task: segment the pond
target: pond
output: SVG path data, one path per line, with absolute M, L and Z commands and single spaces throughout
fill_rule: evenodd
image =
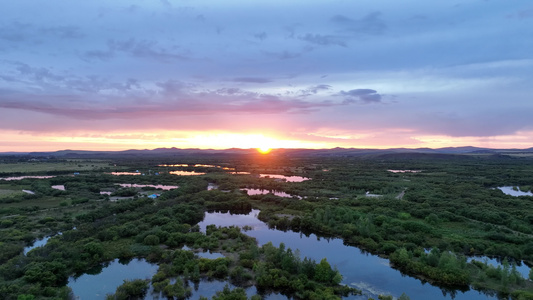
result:
M 225 256 L 221 253 L 208 251 L 204 252 L 195 252 L 195 253 L 198 257 L 202 258 L 213 259 L 222 258 Z M 193 251 L 194 253 L 194 250 L 186 246 L 184 246 L 183 245 L 182 250 Z
M 189 164 L 160 164 L 159 167 L 186 167 L 205 168 L 217 168 L 225 170 L 234 170 L 234 168 L 226 167 L 218 165 L 202 164 L 193 164 L 195 165 Z
M 284 192 L 282 191 L 271 190 L 259 189 L 247 188 L 245 188 L 240 190 L 245 191 L 246 191 L 248 195 L 261 195 L 271 193 L 277 196 L 281 197 L 285 197 L 289 198 L 296 197 L 300 199 L 301 199 L 301 196 L 292 195 Z
M 86 299 L 105 299 L 105 295 L 115 293 L 117 287 L 122 284 L 124 280 L 145 279 L 151 279 L 158 269 L 158 265 L 149 263 L 143 259 L 135 259 L 128 262 L 120 262 L 117 258 L 114 261 L 104 264 L 103 268 L 96 274 L 84 274 L 76 278 L 70 277 L 67 285 L 72 289 L 75 299 L 85 300 Z M 190 281 L 186 283 L 191 287 L 192 295 L 189 299 L 198 299 L 202 296 L 210 298 L 215 295 L 217 291 L 222 291 L 227 284 L 232 289 L 236 287 L 227 281 L 214 280 L 210 281 L 203 279 L 197 285 Z M 154 294 L 151 284 L 144 300 L 153 299 L 165 299 L 161 294 Z M 286 297 L 276 294 L 272 294 L 263 298 L 267 300 L 287 299 Z M 248 297 L 257 294 L 256 288 L 252 286 L 245 289 Z M 175 282 L 174 278 L 171 282 Z
M 48 236 L 37 240 L 30 246 L 24 248 L 23 250 L 23 254 L 26 255 L 29 251 L 34 249 L 38 247 L 44 246 L 48 241 L 51 237 L 52 236 Z
M 139 188 L 148 187 L 152 187 L 157 189 L 168 190 L 175 189 L 179 188 L 179 186 L 169 185 L 153 185 L 147 184 L 149 185 L 139 184 L 117 184 L 120 185 L 122 187 L 127 187 L 131 188 L 132 187 Z
M 467 258 L 467 261 L 470 262 L 473 260 L 479 261 L 495 267 L 501 266 L 503 269 L 503 263 L 501 259 L 496 258 L 492 258 L 484 256 L 473 256 Z M 529 268 L 523 261 L 517 263 L 516 269 L 524 278 L 528 278 L 530 270 L 530 266 Z
M 134 176 L 141 175 L 141 173 L 137 172 L 111 172 L 111 175 L 119 176 L 128 175 Z
M 391 169 L 387 170 L 388 172 L 397 173 L 418 173 L 422 171 L 420 170 L 394 170 Z
M 8 177 L 0 178 L 0 180 L 11 181 L 15 180 L 30 179 L 47 179 L 57 177 L 55 176 L 20 176 L 16 177 Z
M 63 185 L 52 185 L 51 188 L 53 189 L 65 191 L 65 186 Z
M 244 215 L 225 213 L 206 213 L 203 221 L 198 224 L 204 233 L 207 225 L 214 224 L 218 226 L 249 226 L 253 229 L 244 233 L 257 239 L 258 243 L 262 245 L 270 241 L 277 247 L 281 243 L 294 250 L 299 249 L 301 258 L 308 257 L 319 261 L 325 257 L 331 265 L 336 265 L 343 276 L 343 283 L 362 290 L 365 296 L 352 296 L 346 299 L 366 299 L 370 297 L 377 298 L 377 294 L 386 294 L 398 297 L 405 292 L 412 300 L 441 299 L 474 300 L 481 299 L 498 299 L 473 290 L 464 292 L 456 290 L 446 290 L 406 275 L 390 267 L 388 260 L 365 252 L 356 247 L 345 245 L 341 239 L 335 238 L 321 238 L 313 234 L 307 236 L 303 234 L 294 232 L 285 232 L 274 229 L 269 229 L 267 225 L 256 218 L 260 210 L 252 210 L 250 214 Z
M 523 196 L 533 196 L 533 193 L 530 191 L 526 192 L 520 191 L 517 187 L 509 186 L 505 186 L 497 188 L 507 195 L 516 196 L 514 197 Z
M 143 259 L 137 259 L 129 261 L 127 264 L 120 263 L 118 259 L 115 260 L 105 265 L 105 267 L 97 274 L 84 274 L 76 278 L 72 277 L 69 278 L 67 286 L 71 288 L 74 294 L 77 299 L 105 299 L 106 294 L 111 294 L 115 292 L 117 287 L 122 284 L 124 280 L 143 279 L 150 279 L 157 272 L 158 266 L 147 262 Z
M 63 232 L 58 232 L 57 234 L 46 236 L 42 238 L 35 240 L 32 245 L 24 248 L 23 250 L 23 254 L 25 255 L 30 251 L 36 248 L 44 246 L 48 241 L 50 238 L 56 235 L 61 235 L 62 233 Z
M 306 180 L 310 180 L 310 178 L 303 177 L 299 176 L 289 176 L 274 174 L 260 174 L 260 178 L 271 178 L 284 180 L 288 182 L 301 182 Z
M 171 171 L 168 173 L 174 175 L 187 176 L 202 175 L 207 174 L 203 172 L 187 171 L 181 171 L 177 170 L 179 171 Z

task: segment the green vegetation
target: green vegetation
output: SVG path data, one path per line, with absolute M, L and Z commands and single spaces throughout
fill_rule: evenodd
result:
M 109 161 L 99 160 L 62 160 L 45 158 L 32 161 L 25 159 L 20 159 L 15 162 L 9 162 L 1 164 L 0 175 L 2 177 L 30 175 L 50 175 L 61 174 L 67 172 L 78 172 L 99 170 L 116 171 L 117 169 L 112 167 Z
M 325 259 L 318 262 L 299 256 L 298 250 L 266 244 L 261 247 L 238 228 L 209 226 L 204 235 L 196 225 L 207 211 L 228 211 L 246 213 L 253 208 L 261 209 L 259 218 L 275 228 L 342 238 L 345 242 L 390 259 L 391 265 L 407 274 L 450 288 L 473 288 L 492 291 L 517 299 L 532 299 L 533 283 L 516 272 L 516 261 L 533 262 L 533 217 L 532 196 L 511 197 L 494 188 L 501 186 L 518 186 L 520 190 L 529 190 L 533 181 L 533 160 L 526 158 L 451 156 L 447 158 L 386 156 L 377 158 L 252 156 L 199 157 L 121 159 L 90 161 L 72 161 L 12 162 L 21 158 L 6 159 L 1 169 L 7 175 L 54 174 L 59 176 L 46 179 L 26 179 L 0 183 L 0 299 L 68 299 L 71 291 L 65 285 L 69 276 L 84 273 L 114 259 L 144 258 L 160 267 L 149 283 L 141 280 L 126 281 L 107 299 L 125 299 L 143 296 L 149 284 L 166 297 L 185 298 L 190 294 L 189 282 L 215 278 L 228 281 L 239 287 L 256 286 L 259 293 L 279 292 L 297 299 L 335 299 L 357 291 L 340 284 L 343 276 Z M 161 196 L 156 199 L 147 198 L 142 188 L 121 188 L 117 183 L 179 185 L 179 189 L 167 191 L 153 190 Z M 238 190 L 244 188 L 276 190 L 303 197 L 284 198 L 270 194 L 249 196 Z M 306 176 L 313 179 L 301 182 L 290 182 L 253 176 L 262 173 Z M 505 260 L 501 267 L 493 267 L 479 261 L 467 262 L 467 255 L 497 256 Z M 60 232 L 64 233 L 50 239 L 46 245 L 23 255 L 21 250 L 37 238 Z M 247 299 L 242 289 L 226 287 L 212 299 Z M 216 259 L 199 258 L 194 251 L 221 251 L 225 257 Z M 230 175 L 221 168 L 205 166 L 193 167 L 196 163 L 229 167 L 252 175 Z M 115 176 L 108 174 L 110 170 L 141 171 L 147 176 Z M 173 170 L 205 172 L 203 176 L 178 176 L 167 173 Z M 113 202 L 108 195 L 99 194 L 103 190 L 132 199 Z M 85 167 L 84 174 L 73 176 L 60 175 Z M 216 183 L 220 190 L 206 191 L 208 183 Z M 184 164 L 188 167 L 163 167 L 159 164 Z M 394 173 L 389 170 L 418 170 L 422 172 Z M 52 185 L 65 185 L 65 191 L 53 189 Z M 193 251 L 181 250 L 185 244 Z M 22 193 L 23 188 L 36 194 Z

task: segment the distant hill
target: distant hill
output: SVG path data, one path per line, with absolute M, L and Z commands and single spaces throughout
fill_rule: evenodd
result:
M 424 157 L 428 158 L 447 157 L 446 155 L 471 155 L 488 156 L 492 155 L 497 156 L 533 156 L 533 148 L 523 149 L 496 149 L 465 146 L 467 147 L 449 147 L 433 149 L 429 148 L 418 148 L 414 149 L 404 148 L 377 149 L 344 148 L 322 149 L 274 149 L 271 155 L 296 156 L 324 156 L 347 157 L 362 157 L 374 158 L 379 157 L 383 158 L 402 157 L 407 158 Z M 245 149 L 233 148 L 220 150 L 191 148 L 187 149 L 171 148 L 157 148 L 155 149 L 133 149 L 121 151 L 102 151 L 80 150 L 63 150 L 51 152 L 8 152 L 0 153 L 0 155 L 7 156 L 51 157 L 62 158 L 81 158 L 122 157 L 159 156 L 209 155 L 258 155 L 256 149 Z

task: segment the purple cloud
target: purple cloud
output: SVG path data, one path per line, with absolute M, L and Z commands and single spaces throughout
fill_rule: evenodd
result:
M 259 77 L 239 77 L 229 80 L 233 82 L 250 83 L 269 83 L 273 81 L 272 79 Z
M 345 102 L 348 103 L 352 103 L 356 101 L 357 100 L 359 100 L 365 103 L 377 103 L 381 102 L 382 96 L 378 94 L 376 90 L 370 89 L 355 89 L 347 91 L 342 91 L 337 95 L 345 96 Z
M 332 22 L 340 26 L 342 30 L 353 34 L 379 35 L 383 33 L 387 27 L 384 22 L 380 19 L 381 13 L 379 12 L 372 12 L 360 19 L 355 20 L 347 17 L 343 15 L 336 15 L 330 19 Z

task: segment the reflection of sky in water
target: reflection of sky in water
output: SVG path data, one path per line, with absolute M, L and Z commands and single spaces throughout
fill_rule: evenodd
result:
M 20 176 L 16 177 L 10 177 L 0 178 L 0 180 L 12 181 L 14 180 L 31 179 L 47 179 L 57 177 L 55 176 Z
M 181 171 L 177 170 L 179 171 L 170 171 L 169 174 L 176 175 L 185 176 L 202 175 L 206 174 L 206 173 L 191 171 Z
M 54 236 L 58 235 L 62 235 L 62 232 L 59 232 L 56 234 L 44 237 L 35 241 L 34 242 L 31 246 L 25 247 L 23 250 L 23 254 L 26 255 L 29 251 L 38 247 L 44 246 L 48 241 L 48 240 Z M 72 228 L 75 229 L 75 228 L 76 227 Z
M 200 295 L 206 297 L 210 300 L 215 295 L 217 291 L 222 291 L 227 284 L 232 290 L 237 287 L 226 281 L 212 280 L 214 281 L 201 280 L 198 286 L 196 286 L 191 282 L 189 280 L 189 285 L 192 290 L 192 295 L 189 299 L 199 299 Z M 274 300 L 289 299 L 283 295 L 273 294 L 269 294 L 262 299 L 267 300 Z M 248 299 L 252 296 L 257 294 L 257 290 L 254 285 L 245 289 Z M 152 299 L 152 296 L 148 297 L 148 296 L 144 299 Z M 159 299 L 164 299 L 163 297 Z
M 260 210 L 252 210 L 250 214 L 246 215 L 239 214 L 221 213 L 205 213 L 204 220 L 197 224 L 200 226 L 200 231 L 205 233 L 206 226 L 209 225 L 214 224 L 218 226 L 227 227 L 234 225 L 239 227 L 247 225 L 252 227 L 255 229 L 262 227 L 267 228 L 266 224 L 257 219 L 257 215 L 259 214 Z
M 166 185 L 153 185 L 135 184 L 117 184 L 120 185 L 122 187 L 134 187 L 138 188 L 147 187 L 152 187 L 157 189 L 168 190 L 180 188 L 178 186 Z
M 120 176 L 123 175 L 133 175 L 131 176 L 141 175 L 141 173 L 137 172 L 111 172 L 112 175 Z
M 294 196 L 293 195 L 291 195 L 282 191 L 269 190 L 261 189 L 243 188 L 245 189 L 240 189 L 248 192 L 246 193 L 249 195 L 261 195 L 271 193 L 277 196 L 282 197 L 286 197 L 290 198 Z M 298 196 L 295 196 L 300 198 L 302 198 Z
M 50 238 L 52 236 L 48 236 L 41 239 L 36 240 L 31 246 L 25 247 L 23 251 L 24 255 L 26 255 L 29 251 L 38 247 L 44 246 Z
M 224 257 L 224 255 L 220 253 L 208 251 L 204 252 L 195 252 L 195 256 L 196 255 L 201 258 L 213 259 L 222 258 Z M 183 245 L 182 250 L 190 251 L 194 251 L 192 249 L 186 246 L 184 246 Z
M 72 290 L 76 299 L 84 300 L 87 299 L 105 299 L 105 295 L 115 293 L 116 289 L 119 285 L 123 284 L 124 280 L 145 279 L 151 279 L 158 269 L 157 265 L 148 263 L 143 259 L 135 259 L 126 264 L 121 264 L 117 259 L 113 261 L 98 274 L 93 275 L 85 274 L 76 279 L 70 276 L 68 285 Z M 189 299 L 197 299 L 201 296 L 210 298 L 215 295 L 217 291 L 222 291 L 227 284 L 232 290 L 235 286 L 226 281 L 213 280 L 213 281 L 202 280 L 196 285 L 189 281 L 188 284 L 191 287 L 192 295 Z M 166 299 L 160 294 L 153 294 L 153 290 L 151 286 L 145 298 L 146 300 L 151 299 Z M 287 299 L 284 295 L 271 294 L 263 299 L 270 300 Z M 245 289 L 249 298 L 257 293 L 256 288 L 252 286 Z M 171 283 L 175 282 L 174 278 Z
M 301 182 L 307 180 L 309 180 L 309 178 L 307 178 L 299 176 L 288 176 L 273 174 L 260 174 L 261 179 L 262 178 L 266 178 L 268 177 L 276 179 L 284 179 L 288 182 Z
M 483 256 L 473 256 L 475 257 L 471 257 L 467 258 L 468 263 L 469 262 L 473 260 L 479 261 L 496 267 L 501 265 L 503 269 L 503 265 L 502 261 L 495 258 L 491 258 Z M 519 267 L 517 264 L 516 269 L 524 278 L 528 278 L 529 274 L 530 268 L 522 262 L 521 261 Z
M 403 275 L 398 271 L 389 267 L 388 260 L 362 252 L 358 248 L 344 245 L 342 240 L 334 238 L 330 239 L 320 238 L 313 234 L 306 236 L 300 233 L 279 231 L 268 228 L 266 224 L 256 219 L 260 210 L 253 210 L 249 215 L 232 215 L 228 213 L 206 213 L 204 221 L 198 224 L 204 233 L 206 225 L 213 224 L 220 226 L 250 226 L 255 229 L 245 233 L 256 238 L 261 246 L 270 241 L 277 247 L 282 242 L 289 248 L 294 250 L 299 249 L 301 258 L 308 257 L 319 261 L 325 257 L 332 266 L 336 266 L 344 277 L 343 283 L 362 289 L 365 295 L 351 297 L 348 299 L 366 299 L 370 296 L 376 298 L 378 293 L 392 295 L 398 298 L 404 291 L 412 300 L 441 299 L 453 299 L 449 294 L 443 295 L 442 291 L 437 287 L 422 283 L 417 279 Z M 83 299 L 103 299 L 107 293 L 114 293 L 117 286 L 123 283 L 123 279 L 139 279 L 150 278 L 157 272 L 157 265 L 150 264 L 143 260 L 133 260 L 126 265 L 121 265 L 116 259 L 98 275 L 84 274 L 77 279 L 69 278 L 68 286 L 72 288 L 75 295 Z M 205 281 L 200 282 L 197 290 L 192 283 L 193 295 L 190 299 L 197 299 L 201 296 L 211 298 L 217 291 L 221 291 L 228 282 L 222 281 Z M 474 291 L 463 293 L 458 291 L 454 299 L 460 300 L 473 299 L 497 299 Z M 273 294 L 264 298 L 269 300 L 288 299 L 284 296 Z M 214 258 L 221 253 L 196 253 L 202 257 Z M 254 295 L 256 291 L 255 287 L 246 288 L 248 296 Z M 152 299 L 155 295 L 148 294 L 146 299 Z
M 388 171 L 394 173 L 418 173 L 422 171 L 418 170 L 392 170 L 390 169 L 386 171 Z
M 287 248 L 294 250 L 299 249 L 301 258 L 308 257 L 314 259 L 318 262 L 325 257 L 332 266 L 336 266 L 343 276 L 343 283 L 352 285 L 354 287 L 363 289 L 365 296 L 352 297 L 348 299 L 366 299 L 370 296 L 376 298 L 376 293 L 391 294 L 397 298 L 404 292 L 413 300 L 442 299 L 452 299 L 450 294 L 443 295 L 443 291 L 439 288 L 428 284 L 424 284 L 419 280 L 402 274 L 397 270 L 390 268 L 388 260 L 366 253 L 355 247 L 345 245 L 341 239 L 335 238 L 320 238 L 313 234 L 307 236 L 303 234 L 290 231 L 285 232 L 268 228 L 266 224 L 255 218 L 260 210 L 254 210 L 248 215 L 231 215 L 227 213 L 206 213 L 205 219 L 199 225 L 205 233 L 205 225 L 214 224 L 218 226 L 229 226 L 233 225 L 241 227 L 245 225 L 251 226 L 255 229 L 244 233 L 256 238 L 261 246 L 270 241 L 276 246 L 283 242 Z M 497 299 L 494 297 L 490 297 L 473 290 L 464 293 L 459 290 L 453 299 L 459 300 L 484 299 Z
M 106 267 L 103 269 L 101 273 L 95 275 L 85 274 L 75 279 L 70 276 L 68 285 L 72 290 L 75 296 L 81 297 L 78 299 L 105 299 L 106 294 L 110 294 L 115 293 L 116 288 L 123 283 L 124 280 L 143 279 L 150 279 L 157 272 L 158 266 L 147 262 L 144 259 L 140 260 L 136 259 L 131 261 L 125 265 L 119 263 L 117 258 Z
M 533 194 L 531 191 L 525 192 L 520 191 L 518 190 L 514 190 L 512 186 L 505 186 L 503 187 L 498 187 L 502 192 L 508 195 L 515 196 L 515 197 L 522 196 L 533 196 Z

